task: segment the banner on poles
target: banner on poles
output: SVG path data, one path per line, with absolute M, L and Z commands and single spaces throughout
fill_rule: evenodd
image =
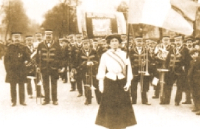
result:
M 86 13 L 86 26 L 88 38 L 100 37 L 112 34 L 113 33 L 118 33 L 117 25 L 117 21 L 115 16 L 114 14 L 110 14 L 96 13 L 90 12 L 92 13 Z

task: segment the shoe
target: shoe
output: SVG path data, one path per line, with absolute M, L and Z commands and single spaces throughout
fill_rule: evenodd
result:
M 159 104 L 162 105 L 166 104 L 166 102 L 162 101 L 161 100 Z
M 152 96 L 153 100 L 154 99 L 160 98 L 157 96 Z
M 16 106 L 16 103 L 12 103 L 11 105 L 12 107 Z
M 195 112 L 196 112 L 200 110 L 200 109 L 199 109 L 195 107 L 190 111 Z
M 44 98 L 45 97 L 42 93 L 41 96 L 41 98 Z
M 92 104 L 90 103 L 86 100 L 84 104 L 87 105 Z
M 24 103 L 19 103 L 23 106 L 27 106 L 27 104 L 23 102 Z
M 58 105 L 58 102 L 57 101 L 53 101 L 53 105 Z
M 196 114 L 196 115 L 200 115 L 200 111 L 199 110 Z
M 182 102 L 182 104 L 192 104 L 192 102 L 190 101 L 184 101 L 186 102 Z
M 72 89 L 69 91 L 72 92 L 76 90 Z
M 32 99 L 34 97 L 31 95 L 29 95 L 29 98 Z
M 63 83 L 67 83 L 68 82 L 64 79 L 63 78 Z
M 50 103 L 45 101 L 41 104 L 43 105 L 46 105 Z
M 179 106 L 179 103 L 177 102 L 175 102 L 175 106 Z
M 146 102 L 147 103 L 143 103 L 141 104 L 148 105 L 152 105 L 150 103 Z
M 81 94 L 80 94 L 76 97 L 81 97 L 83 95 Z
M 132 102 L 132 104 L 136 104 L 136 102 Z

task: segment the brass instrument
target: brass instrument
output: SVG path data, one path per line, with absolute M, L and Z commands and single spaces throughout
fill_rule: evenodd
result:
M 75 76 L 76 74 L 77 73 L 75 69 L 72 69 L 70 73 L 70 82 L 73 82 L 71 83 L 76 82 Z
M 38 52 L 39 56 L 39 70 L 40 68 L 39 72 L 38 70 L 36 74 L 36 80 L 37 78 L 36 83 L 37 81 L 36 90 L 36 104 L 38 100 L 38 96 L 40 99 L 40 105 L 42 103 L 41 96 L 41 88 L 43 85 L 43 80 L 41 71 L 41 51 Z
M 145 50 L 145 61 L 146 65 L 145 63 L 146 69 L 144 75 L 145 76 L 150 76 L 148 69 L 149 67 L 149 56 L 148 58 L 149 54 L 149 49 L 148 46 Z
M 85 86 L 90 87 L 90 89 L 93 85 L 93 78 L 92 65 L 87 65 L 88 68 L 86 69 L 88 69 L 86 73 L 86 82 Z M 87 63 L 90 62 L 91 62 L 88 52 L 86 52 L 87 58 L 88 56 Z
M 165 98 L 165 94 L 163 93 L 164 89 L 165 82 L 164 78 L 165 80 L 165 73 L 169 71 L 166 67 L 165 65 L 167 56 L 169 52 L 169 50 L 168 52 L 166 48 L 164 45 L 162 49 L 160 46 L 157 56 L 157 58 L 158 58 L 160 59 L 162 64 L 161 66 L 162 67 L 156 70 L 160 73 L 159 79 L 160 81 L 160 95 L 161 103 L 163 102 Z
M 143 59 L 140 57 L 144 54 L 140 53 L 139 54 L 139 72 L 137 73 L 140 73 L 140 78 L 141 92 L 143 91 L 143 86 L 144 76 L 150 76 L 148 69 L 149 68 L 148 64 L 149 65 L 148 49 L 146 48 L 145 47 L 144 55 L 144 59 Z
M 36 77 L 35 78 L 36 68 L 35 70 L 36 66 L 36 55 L 37 51 L 36 50 L 31 54 L 30 59 L 30 61 L 25 62 L 26 67 L 27 71 L 27 77 L 31 79 L 35 79 Z

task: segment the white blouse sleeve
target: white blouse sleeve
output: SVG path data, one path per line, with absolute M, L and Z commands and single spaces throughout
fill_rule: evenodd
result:
M 128 74 L 127 75 L 127 84 L 130 85 L 131 85 L 131 81 L 133 78 L 132 69 L 130 61 L 130 58 L 129 58 L 127 59 L 126 60 L 127 67 L 128 71 L 127 69 Z
M 99 80 L 103 80 L 105 76 L 106 72 L 106 57 L 105 53 L 101 56 L 100 63 L 98 68 L 98 72 L 96 78 Z

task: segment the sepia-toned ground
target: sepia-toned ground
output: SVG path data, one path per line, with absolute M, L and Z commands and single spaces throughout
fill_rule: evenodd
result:
M 69 92 L 70 88 L 70 84 L 68 83 L 63 84 L 61 80 L 58 81 L 58 93 L 59 105 L 55 106 L 51 104 L 44 106 L 36 103 L 35 94 L 34 90 L 34 99 L 29 99 L 26 91 L 26 100 L 27 106 L 22 106 L 18 104 L 16 107 L 11 107 L 10 96 L 10 89 L 9 84 L 4 82 L 5 78 L 5 72 L 2 59 L 0 61 L 0 129 L 63 129 L 105 129 L 101 127 L 94 124 L 98 108 L 95 97 L 94 92 L 93 93 L 93 97 L 92 104 L 88 106 L 84 105 L 84 97 L 77 98 L 78 93 L 77 91 L 73 92 Z M 200 116 L 196 116 L 191 110 L 193 105 L 181 105 L 177 107 L 174 104 L 174 99 L 176 87 L 174 86 L 171 103 L 170 105 L 159 105 L 159 99 L 150 99 L 153 94 L 153 88 L 150 89 L 149 94 L 149 101 L 152 105 L 150 106 L 142 105 L 140 100 L 141 100 L 139 95 L 137 105 L 133 105 L 133 106 L 138 124 L 134 126 L 126 128 L 129 129 L 143 129 L 147 128 L 156 129 L 170 129 L 179 128 L 183 129 L 194 128 L 200 128 Z M 183 101 L 185 100 L 183 94 Z M 137 92 L 139 93 L 140 88 Z

